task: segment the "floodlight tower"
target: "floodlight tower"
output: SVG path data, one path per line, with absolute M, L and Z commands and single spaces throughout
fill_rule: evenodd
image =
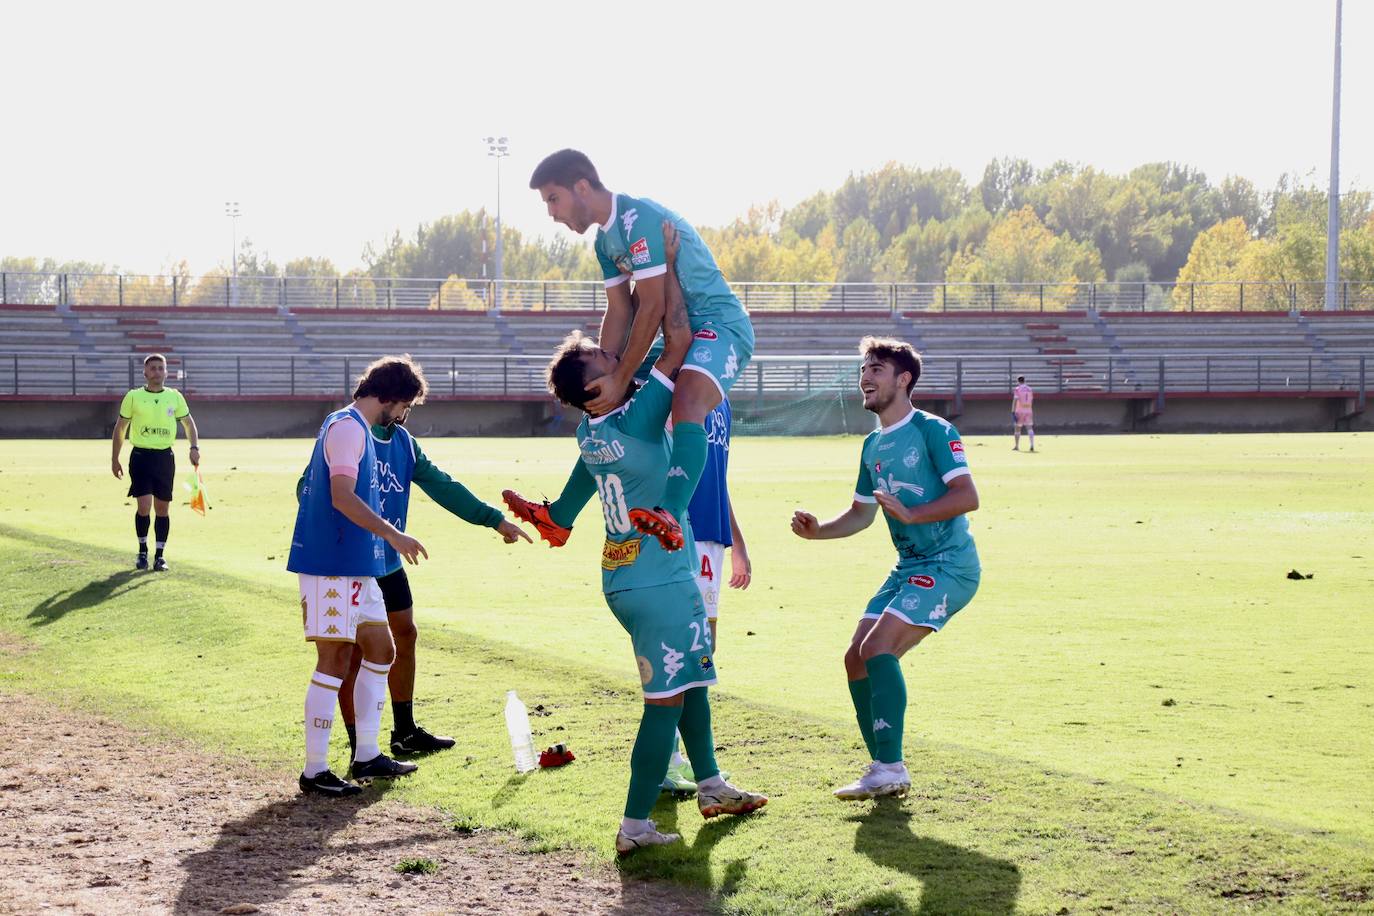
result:
M 496 160 L 496 216 L 495 229 L 496 233 L 495 262 L 492 309 L 498 308 L 500 300 L 500 285 L 503 279 L 503 244 L 501 222 L 501 160 L 509 156 L 508 138 L 487 136 L 484 140 L 488 147 L 488 156 Z
M 225 202 L 225 215 L 231 219 L 231 282 L 230 305 L 237 306 L 238 302 L 237 267 L 237 235 L 236 228 L 237 220 L 241 214 L 240 204 L 236 201 Z
M 1338 306 L 1340 209 L 1339 182 L 1339 138 L 1340 116 L 1341 47 L 1342 0 L 1337 0 L 1335 32 L 1330 177 L 1328 204 L 1328 228 L 1326 260 L 1325 310 L 1336 310 Z

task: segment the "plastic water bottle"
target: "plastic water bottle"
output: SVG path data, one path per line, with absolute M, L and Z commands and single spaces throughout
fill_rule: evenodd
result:
M 505 708 L 505 717 L 513 751 L 517 772 L 526 773 L 536 769 L 536 757 L 527 709 L 514 690 L 507 692 L 507 700 Z

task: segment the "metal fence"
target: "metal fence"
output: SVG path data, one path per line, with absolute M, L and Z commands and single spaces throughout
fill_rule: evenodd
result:
M 1248 394 L 1267 393 L 1344 393 L 1359 400 L 1362 410 L 1369 390 L 1365 355 L 1186 355 L 1158 356 L 1026 356 L 927 357 L 918 390 L 939 395 L 1009 394 L 1021 374 L 1042 394 L 1118 395 L 1196 392 Z M 258 397 L 327 396 L 348 399 L 360 372 L 374 357 L 370 355 L 266 355 L 169 356 L 169 384 L 190 395 Z M 0 354 L 0 395 L 42 398 L 118 395 L 142 383 L 140 356 L 56 352 Z M 523 398 L 545 396 L 544 374 L 547 357 L 476 354 L 417 354 L 436 397 Z M 859 366 L 854 356 L 758 356 L 749 363 L 731 393 L 732 398 L 786 399 L 828 392 L 857 390 Z
M 295 309 L 333 309 L 337 308 L 532 311 L 599 310 L 605 302 L 600 281 L 549 281 L 343 277 L 265 277 L 109 275 L 4 272 L 0 274 L 0 304 L 69 306 L 260 307 Z M 767 283 L 745 282 L 731 284 L 746 309 L 767 312 L 848 311 L 917 312 L 1001 311 L 1020 312 L 1077 310 L 1122 311 L 1289 311 L 1322 309 L 1326 286 L 1321 282 L 1243 282 L 1215 283 Z M 1346 280 L 1337 285 L 1340 310 L 1374 310 L 1374 280 Z

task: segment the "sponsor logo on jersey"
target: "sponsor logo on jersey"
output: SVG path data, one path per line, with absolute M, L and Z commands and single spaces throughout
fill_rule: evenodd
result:
M 631 263 L 636 266 L 648 264 L 651 259 L 648 243 L 644 238 L 640 238 L 631 245 L 629 250 Z
M 338 617 L 342 616 L 335 606 L 331 606 L 327 608 L 324 616 L 329 617 Z
M 173 406 L 169 406 L 166 410 L 166 415 L 170 418 L 175 418 L 175 409 Z
M 963 464 L 966 460 L 964 450 L 964 446 L 961 440 L 952 440 L 949 444 L 949 448 L 952 456 L 955 461 Z
M 621 219 L 624 233 L 628 236 L 637 220 L 637 208 L 632 208 L 623 213 Z
M 884 718 L 878 718 L 874 720 L 873 728 L 875 732 L 883 729 L 887 729 L 891 728 L 890 724 L 886 722 Z
M 942 601 L 930 612 L 928 619 L 933 620 L 943 619 L 947 617 L 947 611 L 948 595 L 946 594 L 942 597 Z
M 935 579 L 928 575 L 915 575 L 908 578 L 908 584 L 916 586 L 925 589 L 933 588 L 935 584 Z
M 342 597 L 337 590 L 331 587 L 324 595 L 325 598 L 334 599 L 339 599 Z
M 325 633 L 327 635 L 339 635 L 340 631 L 332 624 L 326 628 Z
M 688 476 L 683 468 L 679 466 L 673 466 L 666 474 L 666 478 L 679 477 L 685 478 Z
M 897 443 L 894 441 L 889 441 L 879 445 L 877 450 L 882 451 L 890 449 L 895 447 Z
M 903 491 L 910 491 L 919 496 L 924 496 L 924 490 L 922 486 L 897 480 L 893 474 L 889 473 L 886 478 L 877 478 L 876 485 L 878 489 L 895 495 Z
M 903 457 L 902 462 L 905 467 L 909 469 L 915 468 L 919 462 L 920 456 L 917 448 L 913 447 L 908 449 Z
M 632 540 L 621 543 L 607 539 L 603 545 L 602 564 L 603 570 L 612 570 L 632 565 L 637 559 L 641 548 L 642 538 L 637 538 Z
M 695 339 L 709 340 L 713 341 L 718 339 L 718 335 L 712 329 L 702 329 L 694 334 Z
M 609 441 L 590 436 L 579 442 L 583 460 L 590 464 L 609 464 L 625 457 L 625 447 L 619 440 L 613 439 Z
M 705 424 L 706 428 L 708 445 L 716 445 L 727 451 L 729 450 L 729 428 L 723 411 L 718 407 L 708 414 Z
M 734 378 L 738 371 L 738 359 L 736 351 L 733 345 L 731 344 L 722 375 L 722 378 L 728 380 Z
M 668 676 L 665 684 L 670 686 L 676 676 L 683 668 L 682 662 L 685 654 L 666 645 L 666 643 L 661 643 L 661 647 L 664 651 L 663 662 L 664 669 Z
M 404 488 L 396 474 L 392 471 L 388 462 L 377 459 L 375 463 L 375 468 L 379 481 L 379 488 L 382 493 L 388 493 L 392 492 L 399 493 L 404 492 Z

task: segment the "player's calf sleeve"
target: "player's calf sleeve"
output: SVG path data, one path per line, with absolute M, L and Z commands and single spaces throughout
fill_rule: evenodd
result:
M 680 422 L 673 425 L 673 443 L 667 480 L 665 484 L 662 507 L 668 509 L 681 522 L 704 469 L 708 448 L 707 436 L 702 423 Z
M 871 760 L 878 760 L 877 748 L 874 737 L 872 708 L 871 703 L 871 681 L 867 678 L 857 680 L 850 680 L 848 684 L 850 695 L 854 706 L 858 725 Z
M 306 763 L 303 774 L 308 777 L 315 776 L 327 769 L 328 748 L 334 715 L 342 679 L 314 671 L 305 698 L 304 717 L 306 753 Z
M 170 520 L 169 516 L 156 516 L 153 521 L 153 528 L 155 536 L 156 547 L 159 551 L 164 548 L 167 540 L 170 528 Z
M 685 692 L 681 719 L 678 726 L 687 756 L 691 763 L 695 780 L 700 783 L 719 774 L 719 768 L 715 758 L 714 742 L 708 693 L 707 687 L 696 687 Z
M 871 686 L 871 696 L 872 724 L 876 754 L 874 758 L 883 763 L 895 763 L 903 760 L 902 749 L 904 718 L 907 702 L 907 693 L 899 659 L 892 654 L 882 654 L 866 660 L 865 664 Z
M 380 755 L 379 736 L 382 711 L 387 698 L 387 681 L 390 665 L 383 665 L 363 659 L 354 686 L 354 702 L 357 743 L 354 756 L 356 763 L 369 761 Z
M 151 522 L 150 516 L 141 514 L 135 513 L 135 525 L 136 535 L 142 547 L 146 548 L 146 542 Z
M 631 774 L 624 813 L 624 817 L 640 820 L 647 818 L 658 798 L 671 755 L 674 735 L 683 707 L 654 705 L 645 703 L 639 729 L 631 756 Z

